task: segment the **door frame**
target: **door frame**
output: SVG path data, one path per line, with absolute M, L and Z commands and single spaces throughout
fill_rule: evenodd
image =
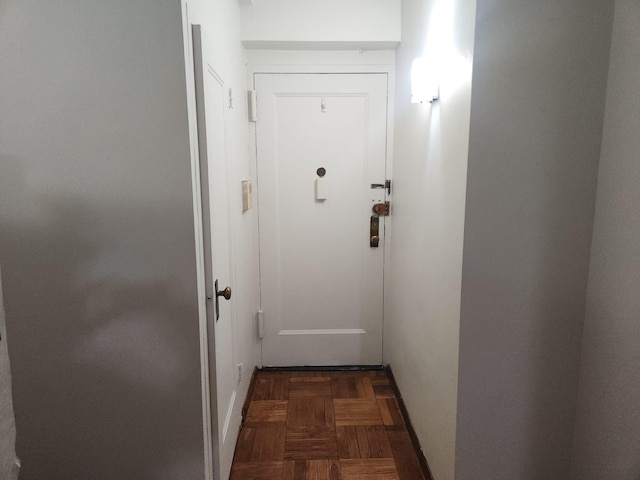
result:
M 387 120 L 386 143 L 386 178 L 393 180 L 393 154 L 395 95 L 395 50 L 319 51 L 303 51 L 247 50 L 247 84 L 252 91 L 256 89 L 255 74 L 365 74 L 378 73 L 387 75 Z M 254 190 L 254 199 L 258 199 L 259 180 L 257 176 L 257 149 L 256 122 L 249 122 L 249 143 L 253 175 L 256 180 Z M 383 272 L 389 272 L 389 260 L 391 251 L 393 214 L 385 218 L 385 234 Z M 386 310 L 388 303 L 384 301 L 382 333 L 384 346 Z M 386 283 L 390 275 L 385 274 L 383 281 L 383 298 L 388 290 Z M 383 347 L 382 358 L 383 366 L 385 361 Z M 261 354 L 259 367 L 263 367 Z M 393 188 L 390 200 L 393 205 Z M 259 249 L 259 238 L 256 242 Z
M 191 174 L 194 227 L 195 257 L 199 335 L 200 359 L 201 393 L 203 439 L 203 456 L 204 476 L 205 480 L 219 480 L 213 464 L 220 464 L 215 457 L 219 450 L 217 436 L 214 432 L 212 426 L 218 422 L 217 409 L 211 409 L 211 399 L 217 399 L 217 388 L 215 382 L 211 382 L 211 373 L 209 369 L 209 359 L 211 354 L 215 365 L 215 351 L 210 351 L 210 343 L 216 331 L 209 333 L 207 311 L 207 290 L 205 270 L 204 229 L 203 221 L 198 126 L 194 50 L 192 30 L 192 25 L 189 17 L 187 0 L 181 0 L 183 45 L 184 52 L 189 146 Z

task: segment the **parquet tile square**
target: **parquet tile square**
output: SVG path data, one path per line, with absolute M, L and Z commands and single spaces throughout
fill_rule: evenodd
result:
M 411 439 L 405 427 L 403 426 L 388 426 L 385 427 L 397 466 L 398 472 L 400 476 L 400 480 L 424 480 Z
M 330 398 L 296 397 L 291 397 L 289 401 L 285 447 L 285 459 L 337 458 L 337 444 L 335 428 L 335 420 L 333 403 Z
M 333 401 L 329 398 L 323 399 L 324 398 L 304 397 L 291 397 L 289 401 L 287 420 L 287 428 L 329 427 L 335 429 L 335 418 Z
M 425 480 L 387 372 L 380 371 L 345 371 L 257 372 L 247 412 L 237 443 L 230 480 Z
M 415 455 L 411 457 L 400 457 L 395 459 L 397 469 L 400 480 L 425 480 L 425 479 L 420 466 L 417 459 Z
M 230 480 L 281 480 L 283 477 L 283 470 L 284 462 L 280 461 L 278 462 L 252 462 L 238 463 L 234 462 L 232 468 L 230 476 Z
M 388 459 L 347 460 L 340 460 L 341 472 L 342 480 L 400 480 L 396 467 L 394 459 Z
M 289 396 L 292 397 L 308 396 L 313 397 L 323 397 L 332 398 L 331 381 L 330 377 L 295 377 L 291 379 L 289 390 Z
M 338 444 L 338 454 L 341 459 L 382 458 L 393 458 L 393 454 L 384 426 L 347 426 L 345 427 L 337 427 L 336 431 Z
M 279 461 L 284 460 L 284 456 L 286 425 L 284 422 L 266 422 L 264 423 L 245 423 L 240 432 L 233 461 L 240 462 Z
M 267 401 L 251 401 L 249 407 L 246 419 L 247 422 L 283 422 L 287 420 L 288 401 L 284 400 L 269 400 Z
M 285 445 L 284 458 L 288 460 L 295 459 L 338 459 L 336 432 L 334 428 L 322 427 L 315 428 L 287 428 Z
M 340 469 L 340 463 L 336 460 L 297 460 L 284 462 L 285 464 L 283 480 L 341 480 Z
M 334 403 L 336 426 L 361 425 L 382 425 L 383 423 L 380 410 L 378 406 L 378 402 L 374 399 L 333 399 Z
M 290 376 L 263 376 L 259 374 L 256 380 L 254 388 L 254 392 L 252 397 L 252 401 L 271 400 L 287 400 L 289 395 L 289 390 Z
M 379 409 L 383 419 L 384 425 L 404 425 L 404 421 L 399 407 L 396 399 L 393 397 L 386 398 L 382 397 L 383 398 L 377 398 Z
M 377 384 L 372 382 L 375 395 L 378 398 L 382 397 L 391 398 L 395 398 L 395 393 L 392 386 L 387 384 Z
M 331 378 L 331 384 L 332 394 L 334 399 L 355 398 L 366 398 L 371 399 L 375 398 L 374 390 L 370 378 L 362 376 L 340 376 Z

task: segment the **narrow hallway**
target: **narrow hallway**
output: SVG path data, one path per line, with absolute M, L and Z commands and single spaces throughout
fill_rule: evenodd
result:
M 395 393 L 386 370 L 370 371 L 327 371 L 257 372 L 253 390 L 235 452 L 231 480 L 425 480 Z

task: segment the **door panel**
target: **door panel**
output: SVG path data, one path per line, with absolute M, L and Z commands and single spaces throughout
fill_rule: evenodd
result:
M 381 74 L 257 74 L 258 115 L 257 134 L 260 230 L 261 301 L 265 322 L 263 346 L 263 365 L 313 365 L 380 364 L 382 360 L 382 304 L 384 231 L 384 219 L 380 218 L 381 240 L 377 249 L 369 246 L 369 234 L 372 205 L 385 201 L 385 189 L 370 186 L 385 183 L 387 75 Z M 318 199 L 315 191 L 320 167 L 327 171 L 321 181 L 326 199 Z
M 241 401 L 236 401 L 237 377 L 235 371 L 235 345 L 232 304 L 222 296 L 218 296 L 215 287 L 217 280 L 221 291 L 231 282 L 231 266 L 228 200 L 228 147 L 226 114 L 228 109 L 225 83 L 217 72 L 206 41 L 198 24 L 193 26 L 193 36 L 198 124 L 198 136 L 204 237 L 205 273 L 207 300 L 207 326 L 208 334 L 212 429 L 215 447 L 214 460 L 215 478 L 220 479 L 228 478 L 241 418 Z

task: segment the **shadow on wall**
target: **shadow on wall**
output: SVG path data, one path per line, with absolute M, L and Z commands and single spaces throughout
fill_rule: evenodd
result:
M 154 248 L 157 233 L 144 218 L 158 213 L 143 211 L 140 205 L 120 209 L 116 200 L 110 205 L 93 203 L 91 198 L 76 198 L 59 194 L 35 195 L 27 189 L 19 158 L 0 157 L 0 262 L 3 266 L 6 317 L 12 363 L 17 437 L 17 454 L 23 463 L 21 480 L 115 479 L 198 479 L 203 477 L 201 397 L 192 393 L 201 384 L 197 330 L 198 314 L 194 292 L 192 303 L 172 275 L 178 262 L 167 258 L 167 268 L 158 267 L 158 252 L 167 251 L 166 245 Z M 164 219 L 154 227 L 171 228 L 171 219 Z

